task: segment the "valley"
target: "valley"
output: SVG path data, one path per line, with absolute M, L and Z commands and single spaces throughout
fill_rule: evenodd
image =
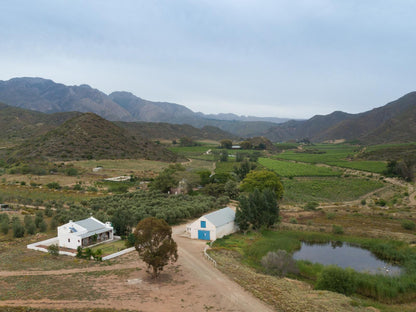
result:
M 414 286 L 416 255 L 416 227 L 415 144 L 408 137 L 379 135 L 372 145 L 367 141 L 375 132 L 358 131 L 360 135 L 340 140 L 335 136 L 318 136 L 338 128 L 337 123 L 356 128 L 352 120 L 370 120 L 382 110 L 385 118 L 388 113 L 396 120 L 392 107 L 401 107 L 401 115 L 412 110 L 415 103 L 407 103 L 411 95 L 372 113 L 357 116 L 341 114 L 290 122 L 308 124 L 309 139 L 300 132 L 286 140 L 232 133 L 213 126 L 195 126 L 162 122 L 110 121 L 94 113 L 64 112 L 46 114 L 6 105 L 0 106 L 0 204 L 0 311 L 55 311 L 64 308 L 68 311 L 151 311 L 156 307 L 161 311 L 328 311 L 414 311 L 416 307 L 416 290 Z M 151 279 L 135 251 L 111 260 L 96 261 L 30 250 L 25 246 L 57 236 L 57 226 L 91 216 L 111 223 L 121 240 L 113 246 L 95 246 L 92 251 L 106 254 L 131 246 L 132 231 L 139 221 L 148 217 L 163 219 L 172 227 L 179 254 L 179 261 L 166 267 L 158 280 Z M 293 271 L 270 270 L 264 263 L 268 253 L 286 253 L 290 257 L 303 243 L 333 244 L 334 248 L 344 243 L 363 248 L 390 265 L 398 265 L 405 273 L 391 277 L 337 269 L 301 260 L 295 262 Z M 227 206 L 236 210 L 242 230 L 214 241 L 206 253 L 216 261 L 216 265 L 204 258 L 206 241 L 189 239 L 185 231 L 187 225 L 200 216 Z M 250 205 L 272 202 L 277 199 L 276 222 L 259 226 L 253 221 L 246 222 L 244 218 L 254 214 L 242 210 Z M 330 280 L 323 280 L 326 274 L 344 274 L 350 280 L 343 289 L 331 288 Z M 127 94 L 118 94 L 125 110 L 139 104 Z M 250 123 L 247 130 L 250 134 L 258 121 L 227 121 L 229 123 Z M 312 120 L 318 118 L 321 128 L 311 125 Z M 277 193 L 268 193 L 267 182 Z M 286 128 L 284 123 L 268 129 Z M 251 182 L 256 188 L 247 187 Z

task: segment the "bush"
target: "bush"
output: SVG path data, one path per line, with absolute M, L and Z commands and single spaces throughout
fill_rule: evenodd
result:
M 261 263 L 265 270 L 270 274 L 281 276 L 285 276 L 289 273 L 297 274 L 299 271 L 295 261 L 290 254 L 289 254 L 284 250 L 279 250 L 276 252 L 269 252 L 261 259 Z
M 331 220 L 334 219 L 335 219 L 336 213 L 332 212 L 328 212 L 326 215 L 327 219 Z
M 59 255 L 59 246 L 56 244 L 51 244 L 53 245 L 48 246 L 48 253 L 53 256 L 55 256 L 55 257 Z
M 5 213 L 4 216 L 7 216 L 3 218 L 0 218 L 0 231 L 5 235 L 7 235 L 9 230 L 9 219 L 7 215 Z M 2 217 L 2 215 L 0 215 L 0 217 Z
M 361 205 L 365 206 L 366 204 L 366 200 L 364 199 L 361 200 Z
M 333 225 L 332 228 L 332 229 L 333 234 L 337 234 L 339 235 L 344 234 L 344 231 L 342 226 L 337 225 Z
M 25 230 L 22 224 L 18 218 L 17 218 L 15 219 L 14 219 L 12 227 L 13 231 L 13 235 L 15 238 L 19 238 L 24 236 Z
M 316 209 L 319 205 L 319 203 L 317 202 L 309 202 L 304 206 L 304 210 L 316 210 Z
M 45 185 L 50 189 L 61 189 L 61 187 L 59 183 L 57 182 L 51 182 Z
M 74 176 L 78 175 L 78 170 L 76 168 L 70 167 L 71 168 L 67 168 L 65 171 L 65 174 L 69 176 Z
M 340 293 L 347 295 L 351 295 L 356 291 L 357 287 L 357 280 L 355 271 L 351 269 L 343 269 L 337 266 L 326 266 L 323 270 L 319 276 L 316 285 L 315 289 L 327 290 Z
M 415 230 L 416 228 L 416 223 L 410 220 L 403 220 L 401 223 L 401 225 L 404 229 L 409 230 Z

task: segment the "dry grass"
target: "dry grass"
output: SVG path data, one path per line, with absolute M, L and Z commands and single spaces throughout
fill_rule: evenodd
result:
M 311 312 L 334 311 L 366 311 L 361 307 L 356 307 L 352 305 L 352 299 L 342 295 L 325 291 L 315 291 L 306 283 L 286 278 L 279 278 L 257 273 L 252 269 L 241 264 L 238 253 L 219 249 L 214 249 L 209 252 L 216 260 L 218 264 L 218 268 L 255 296 L 260 299 L 271 305 L 278 311 L 295 312 L 302 312 L 307 311 Z

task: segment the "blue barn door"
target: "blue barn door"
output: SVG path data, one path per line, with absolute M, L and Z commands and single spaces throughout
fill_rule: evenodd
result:
M 198 239 L 205 240 L 210 240 L 210 232 L 208 231 L 202 230 L 198 230 Z

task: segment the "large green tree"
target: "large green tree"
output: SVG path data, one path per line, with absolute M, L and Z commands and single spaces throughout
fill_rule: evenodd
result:
M 269 227 L 276 223 L 279 219 L 279 207 L 276 194 L 272 189 L 267 188 L 261 191 L 257 188 L 252 192 L 247 195 L 249 196 L 241 196 L 239 199 L 239 205 L 236 211 L 236 221 L 241 231 L 247 231 L 250 227 L 255 230 L 263 227 Z
M 163 268 L 170 262 L 176 262 L 178 258 L 177 245 L 172 236 L 172 230 L 166 221 L 152 217 L 143 219 L 139 222 L 134 233 L 135 235 L 135 247 L 139 254 L 139 256 L 148 266 L 148 271 L 152 276 L 154 278 L 158 277 Z
M 281 199 L 283 195 L 283 186 L 277 174 L 272 171 L 264 170 L 260 170 L 256 171 L 250 171 L 242 181 L 241 186 L 240 184 L 240 189 L 245 192 L 252 192 L 256 189 L 262 191 L 266 189 L 270 189 L 276 193 L 277 199 Z

